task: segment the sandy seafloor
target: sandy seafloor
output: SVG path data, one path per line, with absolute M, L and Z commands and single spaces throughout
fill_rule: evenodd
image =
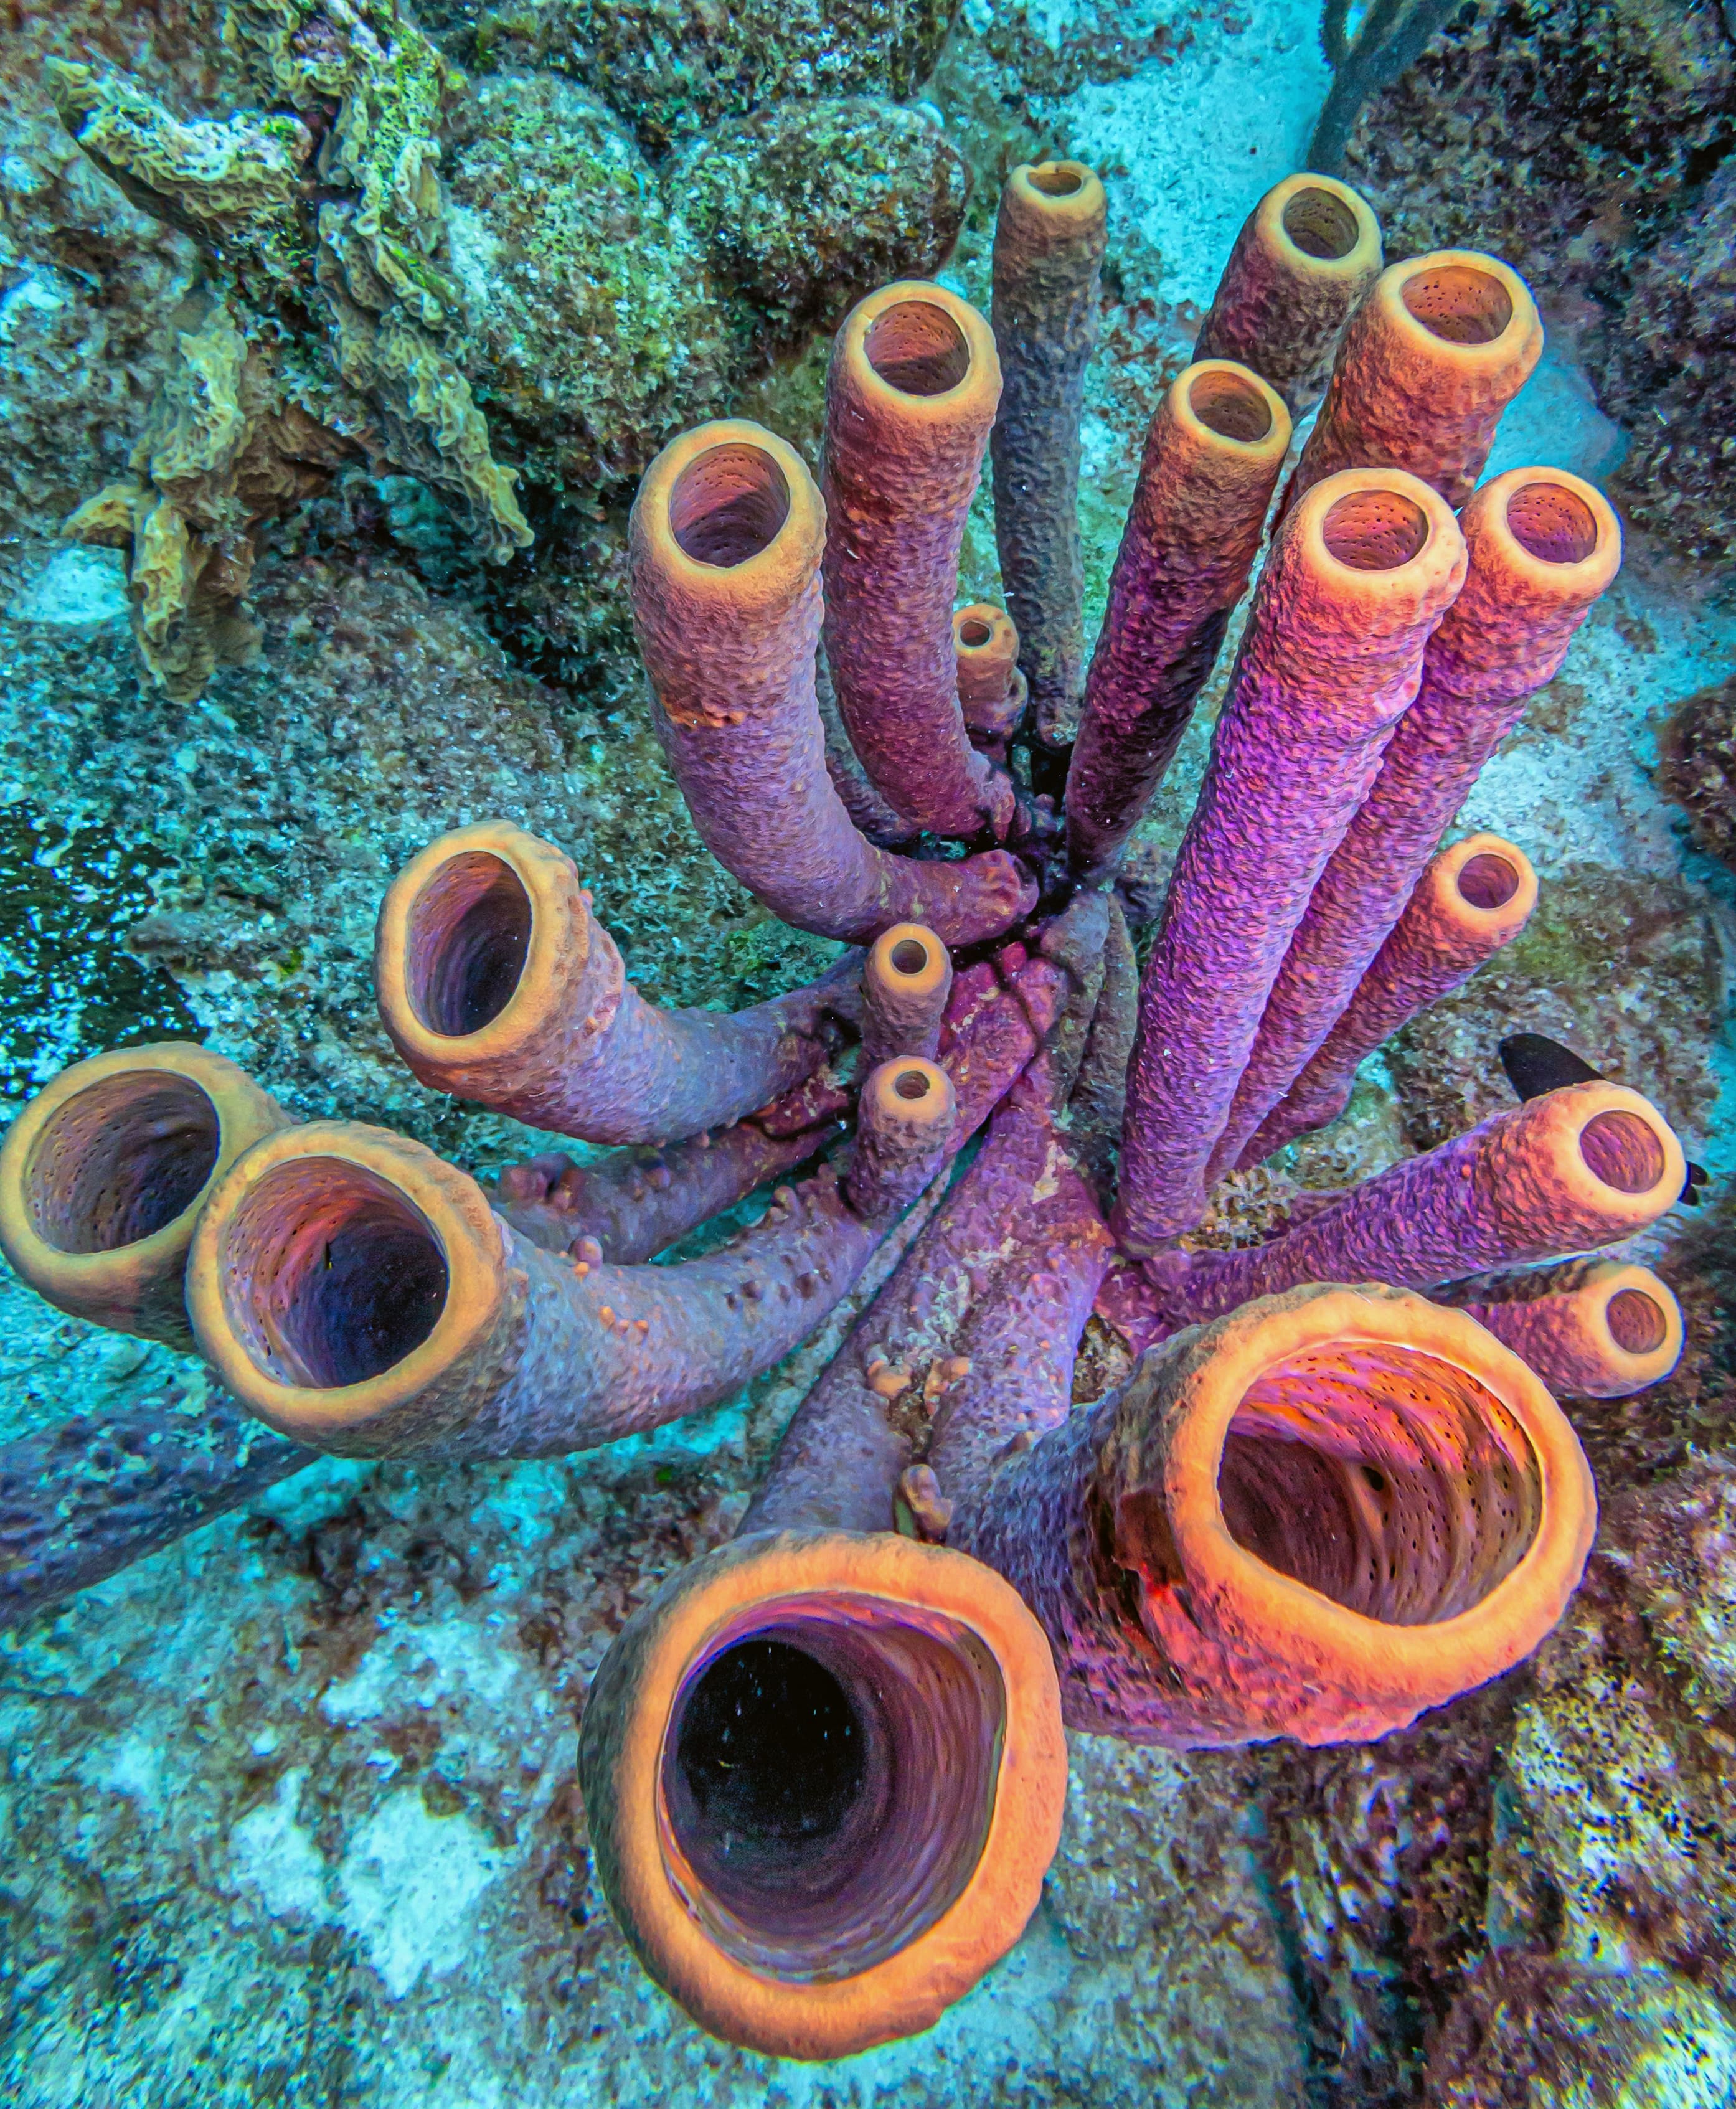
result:
M 7 1899 L 0 2098 L 33 2109 L 270 2102 L 466 2109 L 562 2103 L 1267 2105 L 1309 2099 L 1291 1980 L 1226 1759 L 1187 1760 L 1076 1738 L 1069 1827 L 1041 1910 L 1010 1958 L 929 2035 L 827 2068 L 775 2064 L 717 2044 L 690 2026 L 627 1957 L 590 1877 L 573 1782 L 576 1705 L 614 1624 L 669 1567 L 728 1533 L 766 1446 L 821 1355 L 813 1348 L 743 1400 L 649 1439 L 572 1461 L 446 1473 L 327 1464 L 33 1624 L 0 1651 L 0 1885 Z M 1649 775 L 1659 717 L 1732 663 L 1736 614 L 1644 561 L 1631 566 L 1574 646 L 1545 725 L 1518 734 L 1485 773 L 1461 823 L 1512 833 L 1551 880 L 1606 874 L 1666 907 L 1713 982 L 1657 1041 L 1691 1151 L 1720 1174 L 1736 1170 L 1736 1077 L 1721 991 L 1736 942 L 1729 880 L 1693 852 Z M 1235 19 L 1202 20 L 1180 56 L 1048 106 L 1055 139 L 1108 172 L 1112 213 L 1146 330 L 1182 332 L 1254 199 L 1298 160 L 1327 83 L 1311 6 L 1258 0 Z M 167 1354 L 59 1320 L 11 1284 L 0 1290 L 0 1422 L 12 1429 L 167 1371 Z M 1503 428 L 1493 469 L 1530 459 L 1605 472 L 1622 445 L 1572 366 L 1551 355 Z M 34 650 L 44 630 L 116 623 L 118 580 L 105 559 L 43 547 L 0 626 L 0 657 Z M 1118 400 L 1096 391 L 1085 445 L 1096 589 L 1127 493 L 1137 431 Z M 1716 2103 L 1736 2081 L 1736 2037 L 1710 2007 L 1695 2059 L 1647 2101 Z M 1339 1156 L 1365 1167 L 1394 1152 L 1377 1073 Z M 187 1000 L 225 1045 L 233 993 L 219 978 Z M 1644 1008 L 1614 960 L 1596 1004 Z M 1077 20 L 1060 0 L 1028 20 L 1057 44 Z

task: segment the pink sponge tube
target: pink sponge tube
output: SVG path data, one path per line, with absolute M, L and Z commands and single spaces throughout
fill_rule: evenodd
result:
M 623 1264 L 644 1261 L 817 1154 L 839 1136 L 852 1095 L 825 1070 L 756 1117 L 658 1149 L 623 1151 L 583 1166 L 563 1152 L 547 1153 L 504 1168 L 496 1181 L 491 1203 L 516 1230 L 549 1250 L 567 1250 L 585 1236 L 598 1243 L 605 1258 Z
M 1036 904 L 1036 887 L 1014 856 L 998 850 L 955 862 L 920 862 L 876 849 L 852 824 L 828 774 L 816 684 L 825 513 L 811 475 L 792 447 L 756 424 L 729 420 L 701 427 L 671 443 L 647 470 L 631 514 L 630 564 L 635 625 L 654 695 L 653 721 L 697 828 L 713 854 L 781 920 L 816 933 L 866 943 L 897 921 L 925 922 L 950 945 L 974 943 L 1001 933 Z M 952 664 L 950 579 L 943 591 L 938 644 L 951 711 L 959 716 Z
M 1538 880 L 1529 860 L 1515 845 L 1492 834 L 1476 834 L 1439 854 L 1428 866 L 1403 914 L 1358 984 L 1349 1005 L 1286 1095 L 1273 1109 L 1243 1149 L 1238 1162 L 1242 1169 L 1259 1163 L 1298 1136 L 1336 1120 L 1348 1103 L 1359 1064 L 1410 1019 L 1462 983 L 1522 930 L 1536 902 Z
M 1521 716 L 1527 699 L 1557 674 L 1571 640 L 1621 564 L 1621 529 L 1612 508 L 1595 488 L 1565 472 L 1527 467 L 1507 472 L 1476 492 L 1459 517 L 1468 553 L 1465 583 L 1428 642 L 1417 695 L 1394 734 L 1369 794 L 1322 871 L 1277 978 L 1214 1163 L 1213 1176 L 1237 1162 L 1251 1134 L 1284 1095 L 1350 1000 L 1359 978 L 1397 921 L 1424 867 L 1494 749 Z
M 477 1183 L 413 1140 L 341 1121 L 301 1127 L 274 1154 L 249 1150 L 201 1216 L 187 1293 L 200 1349 L 257 1417 L 316 1448 L 352 1455 L 521 1456 L 583 1449 L 655 1426 L 713 1402 L 789 1353 L 851 1289 L 898 1214 L 1000 1099 L 1052 1023 L 1062 973 L 1013 946 L 1002 982 L 988 961 L 963 976 L 943 1036 L 943 1069 L 921 1061 L 896 1062 L 860 1100 L 857 1144 L 843 1181 L 831 1167 L 777 1194 L 764 1219 L 721 1250 L 673 1267 L 609 1263 L 597 1238 L 581 1233 L 566 1255 L 549 1196 L 519 1190 L 497 1212 Z M 795 1098 L 759 1117 L 773 1127 L 807 1128 L 834 1100 L 816 1081 L 811 1104 Z M 896 1088 L 906 1070 L 920 1070 L 926 1087 L 918 1104 Z
M 584 1240 L 570 1257 L 537 1248 L 491 1210 L 477 1183 L 413 1140 L 359 1124 L 325 1121 L 290 1130 L 240 1158 L 201 1216 L 188 1266 L 188 1306 L 201 1351 L 244 1407 L 279 1433 L 332 1454 L 369 1456 L 414 1452 L 441 1459 L 562 1455 L 655 1427 L 718 1400 L 783 1357 L 847 1294 L 906 1202 L 938 1169 L 952 1136 L 949 1118 L 893 1138 L 870 1160 L 897 1174 L 857 1182 L 852 1199 L 831 1168 L 776 1194 L 766 1217 L 720 1251 L 674 1266 L 613 1266 Z
M 1312 1282 L 1372 1280 L 1421 1289 L 1476 1273 L 1611 1245 L 1647 1226 L 1679 1198 L 1686 1171 L 1682 1148 L 1671 1129 L 1645 1098 L 1625 1088 L 1598 1081 L 1543 1095 L 1427 1153 L 1375 1176 L 1270 1244 L 1240 1251 L 1166 1254 L 1146 1263 L 1146 1272 L 1169 1291 L 1174 1315 L 1188 1321 L 1210 1319 L 1248 1300 Z
M 978 1164 L 979 1221 L 998 1240 L 999 1271 L 992 1294 L 981 1297 L 959 1332 L 952 1377 L 938 1398 L 925 1456 L 963 1542 L 968 1542 L 972 1518 L 988 1494 L 996 1464 L 1014 1447 L 1025 1447 L 1068 1419 L 1078 1344 L 1114 1249 L 1093 1190 L 1053 1117 L 1050 1064 L 1042 1059 L 1022 1077 L 995 1118 Z
M 1573 1260 L 1558 1267 L 1469 1281 L 1439 1293 L 1440 1299 L 1466 1312 L 1514 1351 L 1557 1393 L 1581 1398 L 1628 1398 L 1670 1375 L 1681 1357 L 1685 1336 L 1680 1306 L 1669 1287 L 1649 1268 L 1612 1258 Z
M 383 1022 L 407 1064 L 421 1082 L 552 1131 L 598 1142 L 676 1141 L 739 1120 L 799 1085 L 840 1043 L 838 1019 L 858 1014 L 860 954 L 848 957 L 821 981 L 734 1015 L 695 1009 L 667 1011 L 647 1002 L 626 980 L 619 949 L 594 917 L 572 862 L 553 847 L 506 823 L 484 823 L 439 838 L 395 879 L 382 905 L 376 933 L 375 980 Z
M 966 838 L 988 829 L 1003 840 L 1015 816 L 1012 784 L 970 746 L 959 702 L 952 618 L 961 545 L 1001 386 L 994 341 L 986 320 L 966 302 L 929 281 L 904 281 L 879 289 L 852 309 L 836 336 L 829 374 L 825 451 L 825 647 L 838 700 L 852 744 L 875 787 L 905 817 L 939 833 Z
M 1462 582 L 1463 540 L 1444 501 L 1416 479 L 1390 471 L 1350 471 L 1318 485 L 1294 508 L 1277 537 L 1257 591 L 1202 791 L 1178 854 L 1160 933 L 1142 982 L 1138 1033 L 1130 1069 L 1116 1229 L 1133 1250 L 1145 1250 L 1196 1221 L 1204 1204 L 1205 1168 L 1227 1116 L 1277 969 L 1322 867 L 1367 793 L 1397 720 L 1415 695 L 1426 639 Z
M 956 1126 L 956 1101 L 949 1077 L 934 1062 L 917 1056 L 901 1056 L 879 1064 L 863 1082 L 859 1100 L 857 1134 L 844 1183 L 848 1199 L 859 1212 L 871 1217 L 902 1213 L 930 1181 L 938 1162 L 952 1149 Z
M 1172 760 L 1214 666 L 1233 609 L 1244 594 L 1291 434 L 1291 419 L 1277 393 L 1246 368 L 1218 359 L 1189 366 L 1168 390 L 1151 424 L 1136 490 L 1111 579 L 1107 610 L 1087 676 L 1082 724 L 1069 770 L 1065 799 L 1069 855 L 1076 869 L 1092 875 L 1111 869 Z
M 1486 463 L 1499 418 L 1535 368 L 1544 343 L 1543 327 L 1526 282 L 1505 263 L 1478 251 L 1442 250 L 1390 265 L 1353 314 L 1338 350 L 1330 384 L 1286 501 L 1291 502 L 1319 480 L 1346 467 L 1376 464 L 1405 469 L 1438 490 L 1456 510 L 1468 499 Z
M 1380 229 L 1368 202 L 1346 184 L 1309 172 L 1286 177 L 1262 198 L 1240 231 L 1194 348 L 1195 359 L 1236 359 L 1269 381 L 1295 414 L 1312 406 L 1322 394 L 1347 318 L 1382 269 Z
M 898 1493 L 913 1465 L 935 1475 L 934 1495 L 949 1502 L 979 1500 L 993 1458 L 1016 1434 L 1031 1437 L 1065 1417 L 1076 1345 L 1113 1248 L 1110 1235 L 1048 1114 L 1047 1065 L 1039 1060 L 997 1111 L 983 1146 L 794 1418 L 744 1525 L 744 1530 L 813 1524 L 868 1531 L 892 1529 Z M 918 1497 L 915 1515 L 939 1536 L 942 1521 Z
M 1535 1373 L 1465 1315 L 1373 1285 L 1311 1286 L 1258 1301 L 1148 1353 L 1128 1385 L 998 1465 L 982 1508 L 947 1534 L 1011 1581 L 1050 1635 L 1069 1727 L 1178 1748 L 1230 1745 L 1287 1736 L 1312 1744 L 1372 1740 L 1522 1660 L 1558 1620 L 1582 1571 L 1597 1520 L 1592 1479 L 1572 1429 Z
M 1072 734 L 1079 697 L 1083 659 L 1083 577 L 1077 506 L 1084 375 L 1098 330 L 1101 266 L 1106 238 L 1107 201 L 1101 179 L 1078 161 L 1052 160 L 1012 169 L 997 215 L 992 262 L 992 316 L 1006 388 L 992 436 L 996 534 L 1008 606 L 1020 635 L 1020 665 L 1028 681 L 1037 734 L 1049 745 L 1063 744 Z
M 1007 612 L 992 603 L 975 603 L 954 612 L 953 621 L 958 694 L 967 734 L 974 747 L 1001 765 L 1006 765 L 1007 743 L 1025 718 L 1028 701 L 1028 685 L 1018 665 L 1020 642 L 1017 630 Z
M 870 1068 L 902 1054 L 932 1058 L 938 1051 L 942 1026 L 953 984 L 953 968 L 948 954 L 934 933 L 916 924 L 894 924 L 870 946 L 863 969 L 862 1064 Z
M 1054 1167 L 1041 1141 L 1033 1159 L 1026 1127 L 997 1115 L 996 1129 L 792 1420 L 743 1530 L 818 1525 L 866 1532 L 892 1528 L 896 1487 L 913 1458 L 913 1434 L 955 1379 L 956 1339 L 965 1317 L 992 1294 L 1020 1281 L 1028 1271 L 1024 1230 L 1034 1207 L 1032 1187 Z M 1069 984 L 1064 969 L 1010 946 L 997 963 L 981 962 L 958 977 L 941 1056 L 956 1088 L 959 1148 L 1001 1103 L 1054 1028 Z

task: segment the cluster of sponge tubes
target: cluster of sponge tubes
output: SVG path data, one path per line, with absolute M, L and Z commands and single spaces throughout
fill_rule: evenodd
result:
M 854 950 L 818 982 L 737 1015 L 660 1010 L 638 996 L 567 858 L 509 824 L 470 826 L 435 842 L 395 882 L 380 915 L 375 979 L 393 1044 L 423 1083 L 620 1154 L 535 1158 L 486 1188 L 413 1141 L 354 1122 L 295 1122 L 227 1060 L 193 1046 L 122 1050 L 67 1072 L 23 1113 L 0 1154 L 0 1240 L 19 1272 L 64 1310 L 197 1351 L 219 1377 L 184 1482 L 120 1506 L 84 1487 L 14 1515 L 11 1601 L 90 1578 L 319 1452 L 476 1459 L 578 1451 L 691 1412 L 774 1365 L 853 1292 L 861 1315 L 789 1427 L 736 1540 L 673 1578 L 616 1640 L 585 1705 L 579 1763 L 597 1869 L 644 1966 L 708 2028 L 771 2053 L 833 2057 L 927 2025 L 1018 1938 L 1057 1840 L 1069 1725 L 1176 1746 L 1374 1737 L 1520 1660 L 1561 1616 L 1592 1541 L 1594 1491 L 1557 1389 L 1620 1396 L 1667 1372 L 1682 1341 L 1674 1298 L 1644 1267 L 1592 1256 L 1654 1222 L 1683 1190 L 1682 1149 L 1643 1097 L 1598 1080 L 1549 1092 L 1348 1192 L 1313 1197 L 1270 1242 L 1232 1252 L 1189 1249 L 1214 1181 L 1337 1116 L 1362 1058 L 1517 934 L 1538 888 L 1522 851 L 1487 833 L 1440 847 L 1474 778 L 1616 570 L 1620 531 L 1603 497 L 1567 473 L 1521 468 L 1476 487 L 1500 413 L 1536 364 L 1542 334 L 1525 285 L 1494 259 L 1450 251 L 1387 268 L 1365 202 L 1325 178 L 1281 183 L 1243 228 L 1197 346 L 1154 418 L 1096 648 L 1086 665 L 1076 511 L 1082 391 L 1098 312 L 1105 201 L 1092 172 L 1065 161 L 1014 172 L 997 233 L 992 323 L 938 283 L 897 283 L 860 303 L 835 341 L 821 482 L 792 446 L 750 422 L 712 423 L 674 440 L 646 473 L 631 522 L 631 591 L 658 732 L 703 840 L 768 909 Z M 1207 770 L 1142 974 L 1118 873 L 1259 567 Z M 990 447 L 1007 607 L 954 606 L 965 518 Z M 1140 1354 L 1125 1387 L 1074 1407 L 1078 1349 L 1094 1307 Z M 702 1257 L 653 1263 L 688 1232 L 784 1177 L 752 1228 Z M 1287 484 L 1293 421 L 1325 397 Z

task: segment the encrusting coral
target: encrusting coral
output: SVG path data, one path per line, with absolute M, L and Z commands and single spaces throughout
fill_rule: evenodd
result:
M 474 88 L 392 0 L 236 0 L 224 14 L 225 38 L 260 108 L 185 123 L 124 77 L 51 60 L 47 84 L 71 137 L 135 204 L 193 238 L 202 255 L 204 281 L 177 321 L 170 372 L 133 453 L 128 476 L 87 499 L 66 525 L 70 535 L 126 552 L 136 633 L 147 668 L 177 700 L 197 697 L 215 667 L 248 657 L 258 641 L 243 607 L 259 528 L 319 493 L 349 461 L 412 472 L 455 503 L 486 558 L 500 562 L 531 541 L 519 486 L 522 473 L 556 490 L 635 475 L 671 429 L 722 399 L 764 352 L 819 320 L 825 305 L 892 270 L 932 269 L 957 231 L 967 189 L 961 160 L 921 115 L 861 99 L 783 105 L 693 142 L 676 165 L 653 171 L 622 121 L 583 88 L 555 78 L 487 79 Z
M 530 540 L 510 472 L 494 461 L 483 414 L 442 342 L 461 313 L 462 293 L 445 262 L 438 134 L 459 77 L 391 0 L 328 13 L 298 0 L 242 0 L 225 15 L 225 31 L 255 91 L 278 109 L 188 126 L 126 81 L 69 61 L 50 61 L 47 82 L 64 122 L 84 150 L 140 205 L 192 235 L 209 258 L 213 301 L 200 329 L 181 332 L 165 399 L 133 454 L 129 478 L 86 501 L 67 531 L 128 551 L 137 632 L 147 666 L 173 694 L 196 696 L 215 665 L 245 654 L 253 642 L 241 612 L 257 526 L 319 487 L 347 454 L 373 451 L 449 489 L 469 507 L 491 554 L 503 556 Z M 319 315 L 323 336 L 310 347 L 296 339 L 289 318 L 303 308 Z
M 1522 848 L 1488 834 L 1440 845 L 1476 770 L 1616 568 L 1614 522 L 1589 486 L 1550 469 L 1516 470 L 1464 504 L 1540 339 L 1524 285 L 1494 259 L 1461 254 L 1387 272 L 1347 318 L 1317 436 L 1280 505 L 1205 779 L 1142 975 L 1117 868 L 1251 575 L 1290 431 L 1282 388 L 1306 391 L 1338 309 L 1247 339 L 1274 373 L 1202 357 L 1161 404 L 1091 675 L 1073 649 L 1072 431 L 1101 187 L 1047 167 L 1015 171 L 996 327 L 932 281 L 897 279 L 848 315 L 834 342 L 823 485 L 786 441 L 746 419 L 704 423 L 668 443 L 644 473 L 631 522 L 630 584 L 654 725 L 698 829 L 721 863 L 786 922 L 861 946 L 810 984 L 735 1015 L 662 1010 L 640 998 L 559 849 L 497 822 L 447 834 L 408 865 L 380 912 L 375 981 L 391 1041 L 424 1082 L 624 1154 L 590 1165 L 545 1154 L 482 1185 L 417 1142 L 353 1122 L 292 1122 L 227 1064 L 184 1045 L 105 1055 L 52 1083 L 0 1149 L 0 1245 L 50 1299 L 124 1329 L 194 1341 L 221 1383 L 213 1425 L 241 1407 L 276 1433 L 262 1470 L 292 1470 L 303 1453 L 533 1457 L 606 1443 L 729 1395 L 859 1290 L 853 1329 L 790 1422 L 735 1542 L 676 1575 L 629 1621 L 600 1666 L 581 1727 L 581 1771 L 602 1883 L 645 1967 L 708 2028 L 758 2049 L 829 2057 L 927 2025 L 1018 1937 L 1056 1844 L 1068 1726 L 1177 1745 L 1371 1739 L 1522 1660 L 1559 1620 L 1587 1558 L 1597 1508 L 1585 1456 L 1545 1381 L 1607 1398 L 1665 1373 L 1682 1335 L 1663 1284 L 1615 1262 L 1515 1272 L 1621 1243 L 1682 1195 L 1682 1147 L 1643 1097 L 1595 1078 L 1553 1089 L 1342 1194 L 1313 1195 L 1268 1242 L 1218 1253 L 1191 1245 L 1218 1172 L 1336 1113 L 1361 1054 L 1517 932 L 1537 891 Z M 1028 684 L 1012 671 L 1025 617 L 957 599 L 957 554 L 1006 371 L 1026 376 L 1017 444 L 1061 449 L 997 522 L 1009 568 L 1045 549 Z M 21 1596 L 74 1587 L 222 1499 L 208 1452 L 153 1509 L 26 1520 Z M 1093 1398 L 1079 1350 L 1092 1311 L 1142 1357 L 1126 1384 Z M 699 1257 L 652 1263 L 673 1241 L 788 1174 L 752 1226 Z M 1026 224 L 1033 199 L 1086 201 L 1056 267 Z M 1085 725 L 1058 812 L 1055 743 L 1083 685 Z M 321 238 L 352 257 L 366 203 Z

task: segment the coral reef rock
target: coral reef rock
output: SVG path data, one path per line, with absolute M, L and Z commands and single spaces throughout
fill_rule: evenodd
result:
M 1736 870 L 1736 675 L 1691 695 L 1673 712 L 1662 733 L 1660 788 L 1688 811 L 1691 833 L 1699 847 Z
M 225 42 L 260 109 L 187 120 L 126 75 L 52 57 L 46 81 L 67 133 L 129 201 L 197 244 L 207 284 L 170 323 L 170 363 L 121 476 L 86 499 L 67 531 L 126 553 L 136 630 L 145 665 L 176 700 L 196 698 L 218 666 L 246 662 L 259 638 L 244 609 L 260 527 L 320 492 L 347 460 L 414 474 L 456 503 L 486 557 L 500 562 L 532 540 L 518 486 L 522 472 L 557 489 L 617 482 L 637 472 L 671 430 L 717 409 L 746 375 L 882 275 L 933 270 L 952 246 L 967 188 L 960 158 L 922 115 L 863 99 L 781 103 L 729 127 L 660 178 L 621 119 L 581 88 L 556 77 L 489 76 L 473 88 L 391 0 L 357 12 L 259 1 L 225 14 Z
M 548 68 L 576 79 L 634 123 L 648 151 L 661 153 L 675 140 L 784 98 L 879 93 L 902 100 L 914 93 L 932 69 L 953 11 L 945 0 L 897 0 L 866 6 L 861 0 L 742 0 L 726 9 L 692 0 L 523 0 L 486 7 L 471 27 L 447 0 L 435 0 L 430 26 L 445 25 L 463 61 L 491 68 L 529 65 Z
M 1731 268 L 1732 147 L 1736 147 L 1736 48 L 1718 9 L 1681 0 L 1580 0 L 1551 7 L 1525 0 L 1478 0 L 1455 11 L 1390 84 L 1369 70 L 1368 95 L 1349 137 L 1341 170 L 1381 211 L 1391 255 L 1452 246 L 1489 246 L 1514 261 L 1580 338 L 1603 408 L 1634 435 L 1616 484 L 1635 518 L 1689 554 L 1716 558 L 1736 553 L 1736 457 L 1722 445 L 1731 427 L 1730 356 L 1736 331 L 1736 282 Z

